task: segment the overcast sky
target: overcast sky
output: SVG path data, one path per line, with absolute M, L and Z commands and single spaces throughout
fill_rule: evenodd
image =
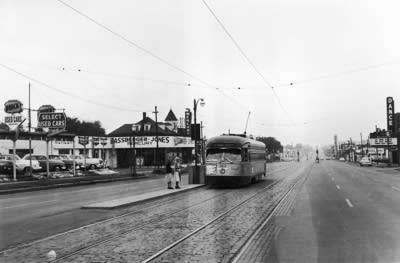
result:
M 332 143 L 334 133 L 338 134 L 339 140 L 358 139 L 361 131 L 365 136 L 377 126 L 386 128 L 385 97 L 394 96 L 396 108 L 400 107 L 400 41 L 398 28 L 400 21 L 398 1 L 320 1 L 260 0 L 256 1 L 208 0 L 209 5 L 242 49 L 269 83 L 273 85 L 282 105 L 234 45 L 201 0 L 148 0 L 144 1 L 64 0 L 70 5 L 93 18 L 124 37 L 190 74 L 186 75 L 117 37 L 55 0 L 0 0 L 0 63 L 47 84 L 50 88 L 32 81 L 32 108 L 45 104 L 51 104 L 57 108 L 65 108 L 68 116 L 74 116 L 84 120 L 100 120 L 108 133 L 123 124 L 139 121 L 144 110 L 153 116 L 154 106 L 158 106 L 162 119 L 171 107 L 178 117 L 183 117 L 185 108 L 193 106 L 193 98 L 204 98 L 206 105 L 198 109 L 198 119 L 203 121 L 207 138 L 229 131 L 243 133 L 247 115 L 251 111 L 247 133 L 256 135 L 273 136 L 285 144 L 299 142 L 317 145 Z M 0 104 L 9 99 L 19 99 L 28 106 L 28 80 L 0 66 Z M 2 110 L 0 117 L 4 119 L 5 114 Z

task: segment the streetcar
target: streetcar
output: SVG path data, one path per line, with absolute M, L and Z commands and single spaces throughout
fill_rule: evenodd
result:
M 216 184 L 227 184 L 242 185 L 256 182 L 266 175 L 266 147 L 264 143 L 248 138 L 244 135 L 237 135 L 226 134 L 211 138 L 207 141 L 206 150 L 206 182 L 211 185 Z

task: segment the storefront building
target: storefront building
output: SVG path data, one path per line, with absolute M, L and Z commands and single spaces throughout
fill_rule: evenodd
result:
M 167 159 L 175 156 L 179 156 L 185 164 L 192 161 L 192 154 L 194 147 L 194 143 L 189 136 L 185 136 L 185 129 L 175 116 L 172 110 L 170 110 L 164 121 L 157 123 L 144 113 L 142 119 L 138 122 L 129 124 L 125 124 L 108 134 L 107 137 L 87 137 L 88 144 L 84 145 L 80 144 L 79 136 L 75 137 L 75 154 L 81 154 L 85 153 L 90 157 L 102 158 L 106 160 L 108 165 L 113 168 L 124 168 L 132 166 L 134 164 L 138 167 L 146 166 L 165 165 Z M 54 150 L 60 154 L 72 154 L 73 150 L 73 143 L 70 141 L 55 140 L 53 143 Z M 157 138 L 158 140 L 158 149 L 157 146 Z

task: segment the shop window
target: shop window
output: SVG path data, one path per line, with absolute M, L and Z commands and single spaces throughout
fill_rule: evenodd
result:
M 65 154 L 69 155 L 70 153 L 70 149 L 59 149 L 59 154 Z

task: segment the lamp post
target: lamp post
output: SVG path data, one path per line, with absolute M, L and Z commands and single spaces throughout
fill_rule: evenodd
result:
M 198 173 L 197 172 L 198 161 L 197 157 L 197 142 L 198 138 L 197 129 L 197 122 L 196 115 L 198 103 L 200 102 L 200 106 L 204 106 L 205 104 L 203 97 L 198 99 L 194 99 L 193 103 L 194 121 L 194 129 L 195 147 L 195 168 L 194 177 L 197 180 Z

